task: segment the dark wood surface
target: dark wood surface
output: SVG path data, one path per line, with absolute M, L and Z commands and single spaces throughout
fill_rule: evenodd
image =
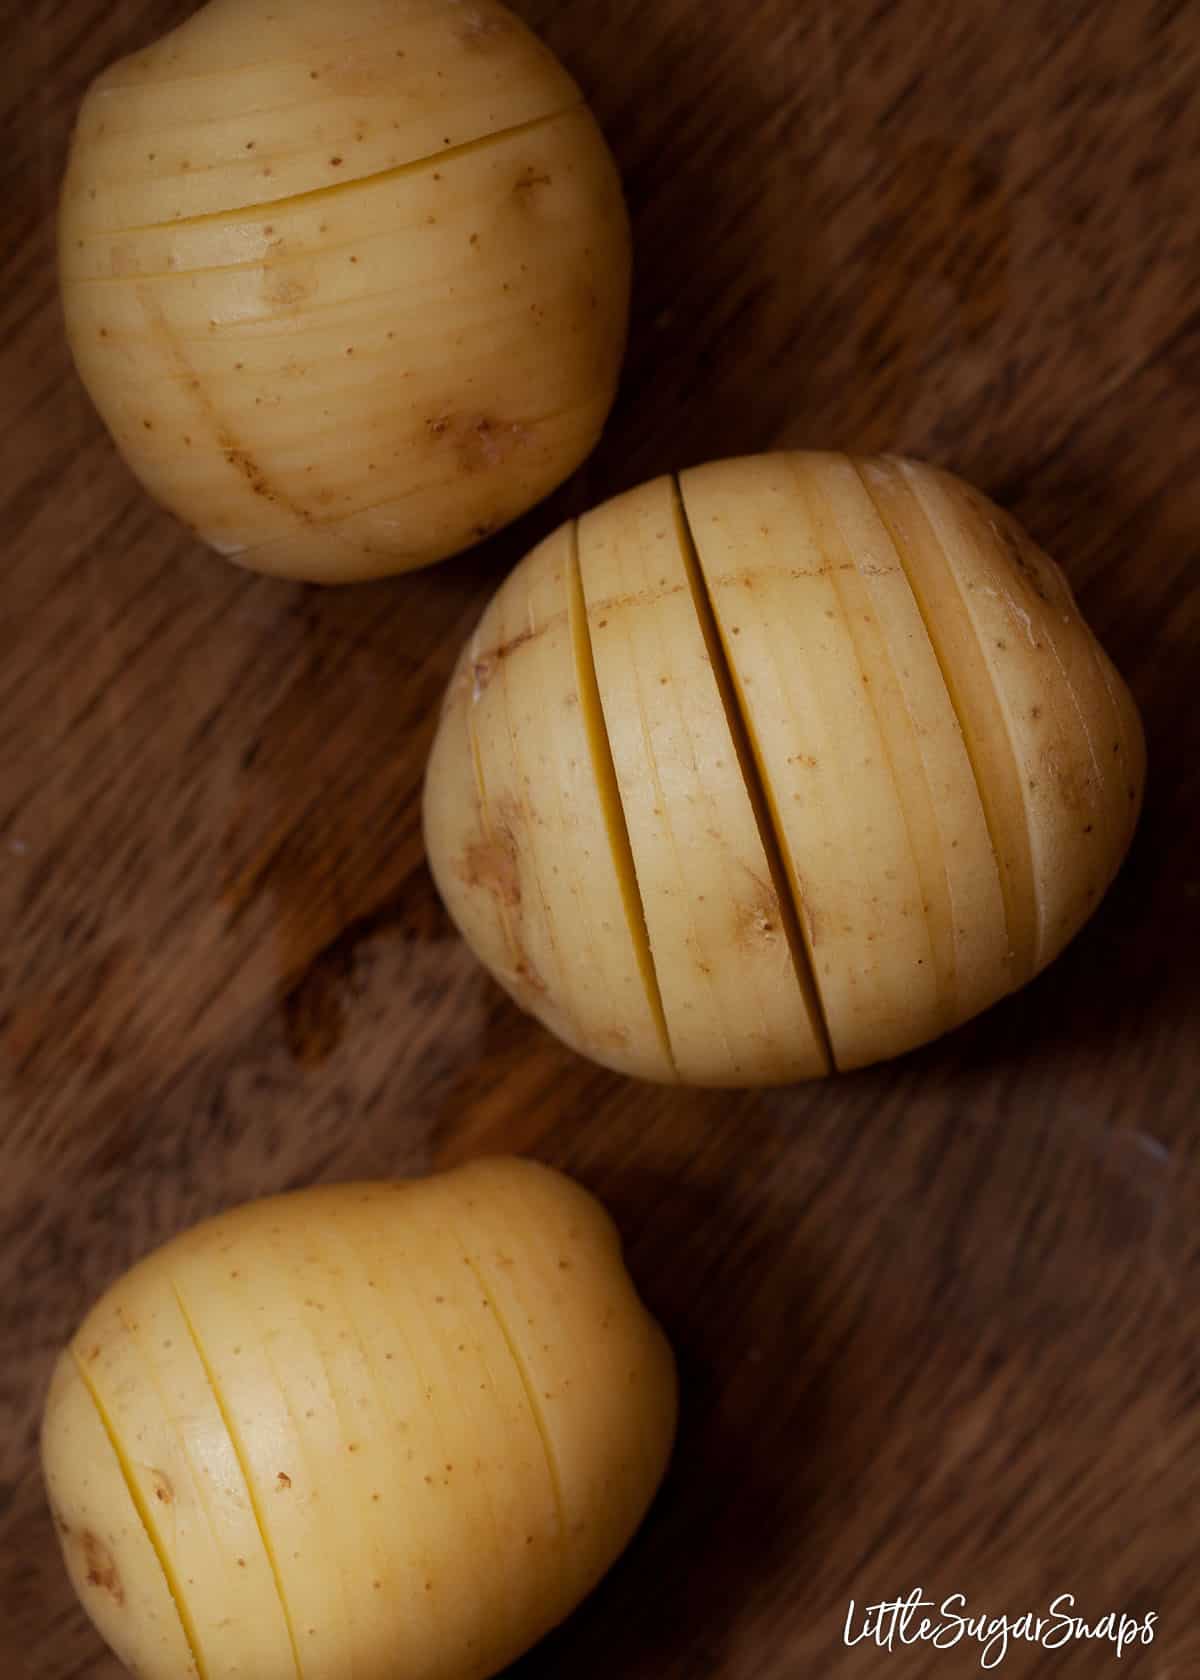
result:
M 1017 1616 L 1073 1591 L 1081 1614 L 1157 1613 L 1155 1643 L 1126 1653 L 1119 1672 L 1156 1680 L 1200 1677 L 1200 1613 L 1193 1567 L 1200 1482 L 1200 260 L 1200 6 L 1176 0 L 520 0 L 593 97 L 627 179 L 639 253 L 633 335 L 620 403 L 597 454 L 554 499 L 473 554 L 424 574 L 335 594 L 248 577 L 205 553 L 137 492 L 72 377 L 55 298 L 51 215 L 73 108 L 94 73 L 184 14 L 178 0 L 5 0 L 0 47 L 0 1096 L 0 1671 L 7 1680 L 110 1680 L 118 1673 L 72 1601 L 39 1486 L 34 1437 L 50 1360 L 93 1295 L 148 1246 L 229 1202 L 313 1180 L 426 1169 L 484 1150 L 527 1150 L 580 1176 L 618 1215 L 638 1280 L 678 1347 L 685 1404 L 677 1460 L 647 1528 L 595 1597 L 517 1673 L 655 1680 L 968 1676 L 979 1650 L 842 1644 L 849 1601 L 963 1592 L 972 1610 Z M 422 859 L 417 796 L 437 703 L 460 641 L 507 566 L 566 515 L 666 468 L 785 443 L 909 450 L 964 472 L 1013 509 L 1062 563 L 1144 710 L 1151 756 L 1147 808 L 1132 857 L 1093 924 L 1041 980 L 964 1031 L 892 1065 L 823 1085 L 752 1096 L 663 1093 L 580 1063 L 507 1004 L 452 933 Z M 1087 1678 L 1117 1670 L 1110 1647 L 1077 1643 L 1054 1652 L 1014 1645 L 1001 1674 Z

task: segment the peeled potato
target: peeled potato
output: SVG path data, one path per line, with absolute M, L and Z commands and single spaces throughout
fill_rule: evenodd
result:
M 1062 574 L 1009 517 L 960 479 L 912 461 L 795 453 L 721 462 L 643 486 L 560 530 L 516 568 L 486 611 L 449 690 L 425 785 L 426 846 L 438 888 L 465 937 L 515 999 L 581 1052 L 630 1075 L 711 1085 L 778 1083 L 864 1066 L 939 1036 L 1026 982 L 1060 952 L 1097 905 L 1131 844 L 1146 768 L 1141 721 L 1127 689 L 1081 618 Z
M 185 1232 L 133 1268 L 95 1305 L 55 1367 L 41 1437 L 45 1477 L 71 1579 L 95 1624 L 122 1661 L 145 1680 L 297 1680 L 482 1680 L 504 1667 L 566 1615 L 616 1559 L 641 1521 L 667 1465 L 677 1412 L 674 1364 L 663 1336 L 634 1293 L 611 1220 L 590 1196 L 562 1176 L 529 1162 L 496 1158 L 425 1180 L 318 1188 L 248 1205 Z
M 628 221 L 612 157 L 573 80 L 536 38 L 496 0 L 213 0 L 159 43 L 107 69 L 84 99 L 62 193 L 59 248 L 64 317 L 79 372 L 125 459 L 150 492 L 222 553 L 256 570 L 328 582 L 406 570 L 453 554 L 520 514 L 568 475 L 594 446 L 614 396 L 626 332 L 631 263 Z

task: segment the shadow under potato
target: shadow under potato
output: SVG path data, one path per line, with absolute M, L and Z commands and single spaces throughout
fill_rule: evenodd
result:
M 725 1672 L 723 1651 L 742 1611 L 763 1584 L 805 1569 L 814 1513 L 832 1491 L 830 1374 L 804 1356 L 817 1342 L 814 1282 L 790 1252 L 786 1210 L 776 1209 L 772 1228 L 755 1230 L 752 1255 L 733 1241 L 727 1253 L 713 1234 L 729 1227 L 732 1210 L 719 1185 L 631 1171 L 605 1187 L 604 1196 L 619 1222 L 636 1209 L 642 1228 L 625 1253 L 642 1296 L 664 1325 L 676 1351 L 681 1393 L 679 1434 L 671 1467 L 647 1521 L 622 1559 L 569 1621 L 508 1672 L 514 1677 L 609 1674 L 636 1663 L 662 1673 Z M 784 1435 L 810 1440 L 813 1450 L 800 1474 L 773 1475 L 772 1461 L 783 1462 Z M 663 1209 L 663 1220 L 646 1220 L 646 1209 Z
M 1076 1590 L 1086 1613 L 1153 1607 L 1163 1582 L 1144 1578 L 1144 1535 L 1189 1521 L 1170 1457 L 1197 1433 L 1190 1407 L 1175 1390 L 1188 1337 L 1171 1295 L 1196 1239 L 1185 1230 L 1186 1188 L 1160 1153 L 1085 1119 L 1048 1128 L 1036 1113 L 1009 1116 L 1008 1129 L 970 1124 L 931 1137 L 923 1126 L 825 1124 L 811 1105 L 799 1132 L 793 1093 L 780 1092 L 747 1114 L 730 1098 L 724 1127 L 705 1098 L 676 1172 L 629 1167 L 629 1138 L 558 1126 L 539 1151 L 601 1195 L 626 1233 L 626 1258 L 639 1288 L 677 1347 L 683 1399 L 673 1465 L 647 1522 L 623 1559 L 571 1619 L 511 1670 L 512 1676 L 591 1676 L 649 1667 L 662 1676 L 874 1675 L 884 1652 L 841 1645 L 848 1609 L 922 1588 L 937 1601 L 959 1591 L 992 1611 L 1044 1610 L 1055 1591 Z M 1087 1541 L 1097 1522 L 1123 1521 L 1128 1544 L 1099 1566 Z M 1039 1654 L 1032 1646 L 1010 1659 L 1013 1672 L 1032 1675 Z M 974 1672 L 975 1657 L 960 1651 L 945 1672 Z

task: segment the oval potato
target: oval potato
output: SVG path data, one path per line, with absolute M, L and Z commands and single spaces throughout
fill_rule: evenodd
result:
M 1061 573 L 1008 516 L 960 479 L 917 462 L 801 452 L 718 462 L 640 488 L 564 527 L 516 568 L 482 618 L 436 742 L 426 785 L 426 839 L 432 871 L 459 929 L 516 999 L 582 1052 L 635 1076 L 707 1085 L 779 1083 L 862 1066 L 910 1049 L 970 1019 L 1050 963 L 1099 904 L 1131 841 L 1142 797 L 1146 752 L 1136 705 L 1082 618 Z M 625 921 L 584 938 L 581 905 L 598 902 L 614 878 L 628 883 Z M 547 651 L 582 594 L 574 674 L 545 682 Z M 506 951 L 535 948 L 550 957 L 535 997 L 496 950 L 501 923 Z M 504 833 L 503 904 L 497 874 L 469 868 L 473 833 Z M 613 787 L 615 797 L 563 796 L 567 781 L 550 745 L 569 731 L 571 786 Z M 633 949 L 640 987 L 606 985 L 603 959 Z M 646 1053 L 646 1010 L 661 1024 L 667 1066 Z M 582 810 L 604 812 L 610 855 L 600 857 L 593 818 L 576 820 Z
M 90 1616 L 121 1659 L 146 1680 L 296 1680 L 481 1680 L 503 1668 L 564 1617 L 613 1563 L 641 1521 L 666 1468 L 676 1423 L 676 1372 L 666 1340 L 633 1291 L 611 1219 L 587 1193 L 560 1175 L 528 1161 L 495 1158 L 422 1180 L 323 1187 L 246 1205 L 186 1231 L 136 1265 L 97 1302 L 57 1364 L 41 1435 L 44 1472 L 70 1576 Z

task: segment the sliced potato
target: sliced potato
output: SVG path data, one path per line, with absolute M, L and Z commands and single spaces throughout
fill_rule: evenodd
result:
M 487 1680 L 565 1616 L 611 1564 L 642 1518 L 665 1470 L 674 1431 L 677 1387 L 670 1350 L 625 1276 L 616 1230 L 588 1195 L 545 1167 L 495 1159 L 426 1180 L 328 1186 L 249 1204 L 182 1233 L 117 1281 L 86 1318 L 54 1376 L 43 1428 L 43 1458 L 69 1571 L 98 1627 L 141 1680 Z
M 832 573 L 869 686 L 917 865 L 934 954 L 941 1015 L 946 1029 L 970 1018 L 1014 986 L 1006 915 L 997 862 L 978 786 L 946 684 L 898 552 L 867 493 L 855 464 L 842 456 L 811 457 L 800 466 L 806 496 L 822 524 L 822 542 L 832 558 Z
M 682 1079 L 697 1084 L 743 1084 L 751 1076 L 784 1082 L 828 1072 L 817 1010 L 788 939 L 789 902 L 781 905 L 730 717 L 701 617 L 676 487 L 665 478 L 606 504 L 579 524 L 580 562 L 600 695 L 676 1067 Z
M 70 1580 L 98 1631 L 131 1673 L 148 1658 L 148 1672 L 194 1680 L 200 1673 L 163 1565 L 131 1493 L 132 1484 L 70 1350 L 58 1359 L 44 1410 L 42 1455 L 45 1480 Z
M 833 573 L 834 559 L 824 551 L 794 460 L 783 456 L 725 463 L 683 474 L 681 483 L 689 521 L 792 881 L 837 1064 L 843 1070 L 908 1048 L 935 1020 L 941 1028 L 936 967 L 920 875 L 872 694 Z
M 765 1083 L 861 1066 L 914 1047 L 974 1016 L 1050 962 L 1095 906 L 1129 846 L 1141 801 L 1145 748 L 1135 702 L 1080 617 L 1063 576 L 1014 523 L 966 484 L 912 462 L 797 452 L 718 463 L 650 484 L 586 515 L 580 525 L 579 616 L 590 636 L 576 663 L 597 676 L 580 690 L 593 735 L 591 759 L 639 959 L 653 959 L 647 994 L 661 1005 L 678 1076 L 699 1084 Z M 556 709 L 533 664 L 512 662 L 505 673 L 505 707 L 473 739 L 476 780 L 498 779 L 508 798 L 504 855 L 552 886 L 539 898 L 543 947 L 585 951 L 581 928 L 593 872 L 560 795 L 584 758 L 543 749 Z M 485 618 L 491 642 L 521 648 L 548 611 L 527 606 L 544 584 L 546 554 L 570 540 L 568 527 L 515 570 Z M 587 1033 L 611 1019 L 613 990 L 590 958 L 583 973 L 548 979 L 538 1012 L 570 1014 L 569 1042 L 585 1050 Z M 467 775 L 453 722 L 437 746 L 426 798 L 440 812 Z M 493 923 L 462 905 L 459 925 L 482 952 L 494 948 Z M 646 1068 L 613 1039 L 599 1059 L 636 1075 Z M 765 889 L 752 940 L 746 943 L 747 879 Z M 454 865 L 435 855 L 439 879 Z
M 489 0 L 355 0 L 351 12 L 321 0 L 211 0 L 164 39 L 110 67 L 92 86 L 83 107 L 62 203 L 74 227 L 107 232 L 178 221 L 275 201 L 395 170 L 556 114 L 579 102 L 578 88 L 558 61 L 506 8 Z
M 557 1018 L 560 1037 L 599 1060 L 636 1065 L 649 1079 L 674 1079 L 633 873 L 594 692 L 577 572 L 574 525 L 566 526 L 544 544 L 499 590 L 475 634 L 471 659 L 475 674 L 469 716 L 474 749 L 483 774 L 487 831 L 507 838 L 519 868 L 511 922 L 522 954 L 516 967 L 536 1013 Z
M 129 1478 L 131 1490 L 176 1597 L 188 1638 L 205 1675 L 235 1673 L 243 1662 L 266 1675 L 295 1671 L 290 1629 L 255 1511 L 255 1489 L 247 1485 L 237 1445 L 228 1435 L 219 1396 L 198 1353 L 169 1273 L 144 1264 L 128 1274 L 118 1295 L 109 1297 L 94 1310 L 73 1346 L 79 1367 L 109 1426 Z

